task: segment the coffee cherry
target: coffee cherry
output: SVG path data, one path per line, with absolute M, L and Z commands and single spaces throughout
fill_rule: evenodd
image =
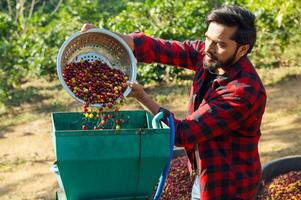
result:
M 107 105 L 108 108 L 112 108 L 113 105 L 110 101 Z
M 85 103 L 82 107 L 82 110 L 85 114 L 87 111 L 87 105 Z
M 82 125 L 82 130 L 87 130 L 87 126 L 86 125 Z
M 106 125 L 106 121 L 105 120 L 101 120 L 101 122 L 100 122 L 102 126 L 105 126 Z

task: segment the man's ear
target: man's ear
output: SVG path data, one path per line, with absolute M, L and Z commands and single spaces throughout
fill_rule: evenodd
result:
M 238 50 L 237 55 L 239 58 L 240 58 L 245 55 L 246 55 L 250 47 L 250 45 L 248 44 L 244 45 L 241 45 Z

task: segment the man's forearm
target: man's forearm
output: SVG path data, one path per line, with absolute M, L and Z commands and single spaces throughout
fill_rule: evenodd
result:
M 118 33 L 114 32 L 123 39 L 128 45 L 131 49 L 133 52 L 134 48 L 134 42 L 133 38 L 127 35 L 122 34 Z
M 145 93 L 145 94 L 138 98 L 137 99 L 140 103 L 144 105 L 153 115 L 157 114 L 160 108 L 160 107 L 150 96 Z
M 136 99 L 144 106 L 153 114 L 155 115 L 159 111 L 160 107 L 147 93 L 145 93 Z M 127 35 L 122 34 L 118 33 L 115 33 L 118 35 L 125 41 L 132 50 L 134 50 L 135 47 L 133 38 Z

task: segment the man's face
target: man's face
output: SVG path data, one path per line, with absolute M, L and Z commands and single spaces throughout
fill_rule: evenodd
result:
M 205 51 L 204 64 L 205 68 L 209 69 L 213 71 L 218 68 L 221 67 L 225 67 L 232 64 L 237 60 L 238 60 L 237 52 L 238 50 L 238 46 L 237 42 L 231 39 L 237 28 L 238 27 L 231 27 L 220 24 L 214 23 L 216 22 L 211 22 L 209 25 L 207 32 L 205 34 L 206 39 L 205 40 Z

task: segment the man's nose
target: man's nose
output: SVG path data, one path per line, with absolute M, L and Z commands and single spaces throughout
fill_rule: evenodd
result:
M 205 52 L 208 52 L 212 54 L 215 54 L 216 48 L 215 50 L 216 46 L 213 41 L 206 41 L 205 44 Z

